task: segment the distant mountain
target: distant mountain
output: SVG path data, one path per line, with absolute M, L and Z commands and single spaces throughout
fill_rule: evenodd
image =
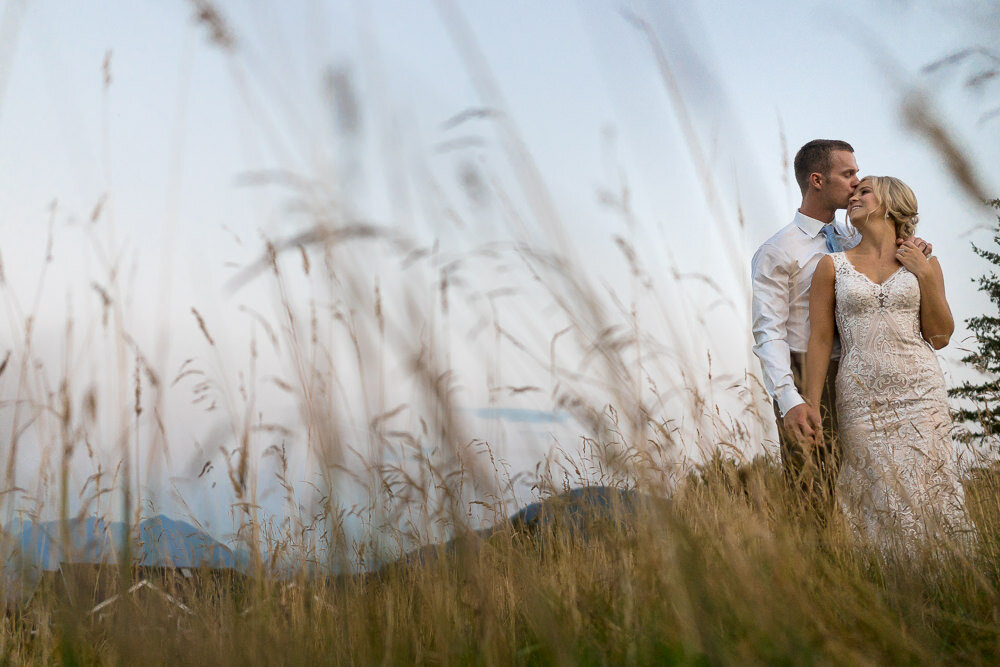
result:
M 33 567 L 44 570 L 56 570 L 60 562 L 99 563 L 115 562 L 121 553 L 125 538 L 125 525 L 121 522 L 105 522 L 102 518 L 89 517 L 68 522 L 68 544 L 64 545 L 62 523 L 58 521 L 34 522 L 27 520 L 8 526 L 6 532 L 14 537 L 19 551 L 17 557 L 20 567 Z M 238 563 L 232 551 L 206 533 L 186 523 L 161 515 L 142 520 L 137 528 L 132 559 L 135 565 L 152 566 L 235 568 Z
M 441 556 L 454 557 L 461 546 L 476 549 L 496 533 L 511 529 L 524 535 L 544 539 L 547 530 L 559 526 L 574 538 L 587 539 L 593 536 L 593 528 L 603 522 L 613 522 L 624 524 L 637 518 L 641 510 L 667 511 L 670 502 L 632 490 L 601 486 L 592 486 L 572 489 L 525 506 L 507 519 L 503 519 L 491 527 L 463 534 L 444 543 L 423 546 L 403 555 L 398 559 L 382 566 L 376 572 L 400 566 L 425 566 L 437 562 Z
M 600 486 L 573 489 L 528 505 L 491 527 L 482 529 L 441 544 L 419 548 L 382 567 L 419 565 L 434 562 L 442 554 L 454 554 L 463 539 L 475 545 L 499 531 L 509 529 L 544 539 L 549 528 L 562 525 L 572 535 L 586 540 L 593 525 L 603 521 L 626 522 L 635 518 L 642 507 L 666 509 L 670 501 L 653 498 L 637 491 Z M 62 549 L 62 527 L 59 520 L 37 523 L 26 520 L 8 526 L 5 532 L 14 538 L 17 550 L 3 555 L 3 571 L 0 575 L 0 589 L 12 586 L 11 582 L 36 580 L 41 570 L 56 570 L 61 562 L 90 563 L 114 563 L 119 557 L 124 538 L 124 524 L 92 517 L 68 522 L 69 549 Z M 249 560 L 246 554 L 237 554 L 204 532 L 189 524 L 161 515 L 143 520 L 133 532 L 136 539 L 132 557 L 134 564 L 144 566 L 203 567 L 217 569 L 247 570 Z M 295 566 L 272 563 L 275 572 L 291 574 Z
M 139 528 L 139 545 L 142 555 L 138 564 L 183 567 L 237 568 L 237 560 L 232 551 L 206 533 L 186 523 L 160 515 L 141 521 Z
M 650 507 L 655 500 L 651 497 L 632 490 L 601 486 L 572 488 L 563 493 L 549 497 L 541 501 L 527 505 L 510 517 L 510 522 L 516 530 L 527 532 L 535 532 L 557 525 L 563 526 L 573 535 L 586 535 L 588 525 L 597 520 L 613 520 L 622 521 L 634 516 L 641 506 Z

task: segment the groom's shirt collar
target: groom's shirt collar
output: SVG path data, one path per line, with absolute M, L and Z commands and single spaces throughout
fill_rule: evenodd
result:
M 817 237 L 826 225 L 834 223 L 834 219 L 827 223 L 810 217 L 798 211 L 796 211 L 793 223 L 803 232 L 811 238 Z

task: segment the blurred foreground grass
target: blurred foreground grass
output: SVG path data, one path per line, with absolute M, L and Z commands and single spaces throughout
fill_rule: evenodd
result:
M 526 299 L 494 246 L 439 254 L 437 236 L 427 247 L 365 221 L 323 178 L 295 180 L 293 210 L 307 213 L 308 226 L 283 241 L 267 241 L 262 258 L 233 278 L 232 289 L 265 275 L 278 299 L 272 318 L 251 313 L 248 369 L 234 380 L 222 369 L 228 342 L 209 333 L 225 313 L 191 311 L 210 349 L 208 362 L 185 360 L 170 387 L 187 377 L 196 403 L 224 413 L 208 444 L 221 448 L 233 494 L 238 541 L 253 552 L 252 576 L 171 572 L 152 586 L 133 588 L 140 574 L 124 570 L 70 598 L 56 578 L 46 578 L 29 599 L 7 607 L 0 630 L 3 663 L 132 664 L 467 663 L 610 664 L 651 663 L 996 663 L 1000 652 L 1000 468 L 974 469 L 967 478 L 967 498 L 979 534 L 971 554 L 945 547 L 890 559 L 855 544 L 839 524 L 820 530 L 786 493 L 777 462 L 759 458 L 740 467 L 716 455 L 681 481 L 674 478 L 680 453 L 754 450 L 763 423 L 752 377 L 715 377 L 698 363 L 710 327 L 698 316 L 706 307 L 669 297 L 684 291 L 679 271 L 644 270 L 630 240 L 615 236 L 633 283 L 622 298 L 597 286 L 593 268 L 566 250 L 573 227 L 562 218 L 456 6 L 442 2 L 444 22 L 476 86 L 478 107 L 457 115 L 450 127 L 481 116 L 496 118 L 498 153 L 512 173 L 485 168 L 470 182 L 491 183 L 505 227 L 535 230 L 509 252 L 518 276 L 539 285 L 546 298 Z M 113 262 L 93 287 L 101 299 L 101 331 L 80 345 L 80 357 L 103 358 L 95 341 L 107 340 L 106 387 L 68 362 L 50 377 L 44 374 L 46 351 L 35 339 L 36 308 L 11 308 L 23 321 L 5 379 L 13 384 L 2 407 L 13 413 L 3 500 L 12 513 L 17 481 L 18 438 L 33 424 L 41 452 L 37 478 L 59 518 L 105 512 L 138 524 L 142 475 L 152 479 L 169 441 L 159 421 L 168 386 L 127 326 L 127 285 Z M 453 385 L 461 303 L 472 311 L 472 331 L 492 332 L 493 340 L 474 348 L 491 407 L 509 394 L 543 391 L 517 375 L 507 343 L 527 354 L 552 383 L 552 401 L 529 405 L 572 412 L 586 428 L 585 443 L 617 439 L 639 445 L 602 447 L 577 470 L 574 457 L 538 485 L 551 489 L 559 473 L 616 484 L 640 501 L 670 492 L 670 499 L 612 505 L 579 524 L 556 522 L 534 527 L 502 523 L 495 531 L 468 532 L 465 509 L 509 496 L 514 483 L 488 450 L 493 471 L 465 456 L 470 441 Z M 297 445 L 289 430 L 262 419 L 267 382 L 292 396 L 300 418 L 298 445 L 312 456 L 321 476 L 312 505 L 298 498 L 284 444 Z M 657 63 L 683 128 L 684 147 L 695 165 L 708 165 L 664 50 L 649 23 L 633 18 Z M 324 565 L 369 564 L 390 544 L 426 543 L 428 534 L 459 535 L 449 545 L 365 574 L 326 577 Z M 289 526 L 272 534 L 258 510 L 257 466 L 272 455 L 291 516 Z M 907 121 L 930 139 L 967 190 L 978 190 L 965 162 L 925 105 L 913 103 Z M 348 543 L 341 504 L 350 477 L 371 501 L 358 511 L 373 529 L 389 526 L 369 547 Z M 714 217 L 726 253 L 713 269 L 746 279 L 736 240 L 743 236 L 743 218 L 720 213 Z M 198 17 L 224 55 L 240 64 L 240 44 L 211 2 L 193 2 Z M 448 221 L 462 210 L 436 182 L 427 182 L 428 216 Z M 351 474 L 355 422 L 345 396 L 361 402 L 358 432 L 374 453 L 361 474 Z M 386 397 L 393 365 L 408 369 L 412 415 Z M 715 390 L 733 393 L 746 412 L 729 425 L 712 399 Z M 331 108 L 358 111 L 349 78 L 331 86 Z M 71 484 L 73 451 L 86 452 L 93 466 L 83 490 Z M 624 181 L 619 195 L 601 197 L 630 227 L 635 223 Z M 269 341 L 285 378 L 258 376 L 258 355 L 266 352 Z M 398 278 L 387 282 L 376 273 L 379 244 L 390 247 Z M 298 576 L 269 574 L 263 560 L 288 556 Z M 722 189 L 710 169 L 696 175 L 709 204 Z M 462 286 L 464 269 L 511 283 Z M 90 445 L 102 441 L 116 449 L 103 468 Z M 498 311 L 495 297 L 518 295 L 522 310 Z M 341 122 L 344 145 L 356 142 L 357 122 Z M 671 426 L 674 417 L 686 417 L 696 443 Z M 499 500 L 480 514 L 503 516 L 507 507 Z M 396 415 L 412 418 L 409 427 L 386 425 Z M 688 274 L 715 290 L 716 276 Z M 539 313 L 557 312 L 549 331 Z M 667 323 L 659 331 L 648 323 L 657 314 Z M 626 419 L 606 419 L 609 403 Z M 304 130 L 302 143 L 312 148 L 317 138 Z M 45 502 L 27 498 L 35 517 Z M 199 480 L 212 466 L 198 459 Z M 264 77 L 250 65 L 246 77 Z
M 998 550 L 1000 546 L 1000 476 L 995 469 L 975 469 L 967 481 L 969 504 L 980 534 L 973 554 L 946 549 L 889 560 L 852 543 L 841 527 L 814 529 L 807 517 L 793 511 L 776 464 L 761 458 L 741 468 L 718 457 L 687 478 L 667 502 L 632 492 L 628 497 L 649 502 L 612 503 L 580 523 L 551 522 L 529 529 L 504 524 L 492 533 L 467 533 L 431 558 L 403 560 L 374 573 L 326 578 L 181 578 L 161 582 L 159 590 L 143 589 L 91 614 L 92 600 L 69 601 L 44 584 L 25 607 L 7 610 L 0 636 L 4 662 L 118 663 L 122 664 L 473 663 L 591 664 L 596 663 L 994 663 L 1000 651 Z

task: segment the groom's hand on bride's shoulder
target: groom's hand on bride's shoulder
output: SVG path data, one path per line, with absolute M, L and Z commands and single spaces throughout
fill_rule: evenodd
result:
M 918 237 L 912 236 L 906 239 L 896 239 L 897 246 L 901 246 L 908 241 L 912 242 L 917 248 L 923 252 L 924 256 L 929 258 L 932 254 L 933 250 L 932 244 Z

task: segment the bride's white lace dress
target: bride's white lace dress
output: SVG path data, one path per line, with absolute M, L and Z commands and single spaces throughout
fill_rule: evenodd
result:
M 943 376 L 933 351 L 921 336 L 919 315 L 920 293 L 917 278 L 903 267 L 880 285 L 855 269 L 844 253 L 834 253 L 836 306 L 835 315 L 843 351 L 836 381 L 837 406 L 843 459 L 837 494 L 846 518 L 855 531 L 882 547 L 914 546 L 932 535 L 971 536 L 972 530 L 965 508 L 963 489 L 957 477 L 951 433 L 952 428 Z

